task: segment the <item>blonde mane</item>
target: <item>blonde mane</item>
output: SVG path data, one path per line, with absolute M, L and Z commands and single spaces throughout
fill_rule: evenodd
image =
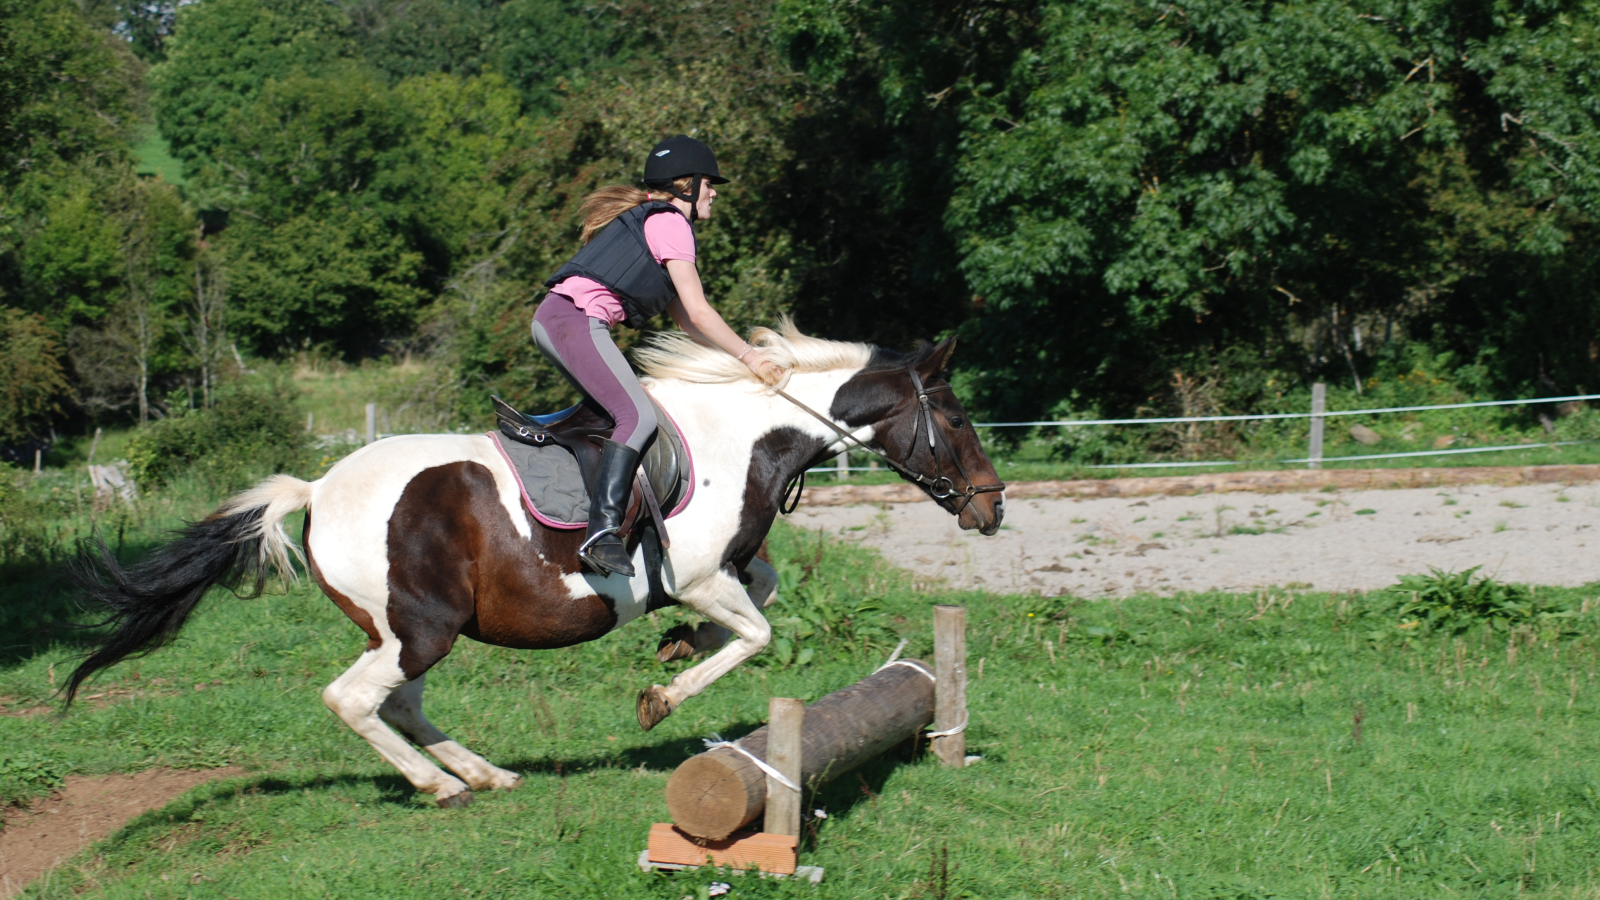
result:
M 633 351 L 634 360 L 648 377 L 700 383 L 729 383 L 745 380 L 756 381 L 754 374 L 740 361 L 722 350 L 699 342 L 683 331 L 653 333 L 644 344 Z M 818 372 L 862 368 L 870 363 L 875 349 L 870 344 L 827 340 L 804 335 L 788 316 L 783 316 L 775 329 L 756 328 L 749 339 L 766 357 L 796 373 Z

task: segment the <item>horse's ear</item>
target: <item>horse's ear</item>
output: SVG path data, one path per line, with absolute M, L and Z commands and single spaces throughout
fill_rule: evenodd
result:
M 942 372 L 947 366 L 957 343 L 955 336 L 951 336 L 935 346 L 929 355 L 916 366 L 920 375 L 925 378 L 930 378 Z

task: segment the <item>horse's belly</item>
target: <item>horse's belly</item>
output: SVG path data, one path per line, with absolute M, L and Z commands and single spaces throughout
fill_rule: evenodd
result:
M 583 576 L 568 572 L 554 560 L 576 558 L 576 548 L 583 538 L 583 532 L 558 532 L 536 526 L 532 542 L 516 539 L 514 532 L 497 541 L 488 556 L 478 558 L 475 568 L 476 617 L 462 630 L 467 636 L 490 644 L 525 649 L 545 649 L 568 646 L 600 638 L 631 618 L 631 601 L 619 602 L 595 590 Z

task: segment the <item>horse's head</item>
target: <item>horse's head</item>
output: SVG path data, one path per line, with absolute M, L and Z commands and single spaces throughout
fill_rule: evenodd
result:
M 903 476 L 917 484 L 948 511 L 957 516 L 961 528 L 991 535 L 998 531 L 1004 513 L 1003 484 L 983 450 L 974 428 L 942 373 L 954 347 L 954 338 L 907 356 L 879 349 L 871 363 L 848 381 L 835 396 L 829 415 L 854 427 L 872 425 L 874 435 L 869 444 L 882 451 Z

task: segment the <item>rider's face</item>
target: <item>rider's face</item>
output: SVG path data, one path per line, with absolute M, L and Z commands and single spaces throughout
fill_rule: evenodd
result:
M 710 218 L 712 203 L 717 194 L 715 188 L 708 182 L 703 182 L 697 205 L 697 218 L 703 220 Z

